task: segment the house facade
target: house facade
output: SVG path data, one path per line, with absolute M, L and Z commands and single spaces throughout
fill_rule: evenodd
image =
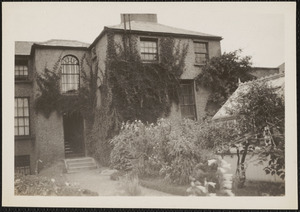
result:
M 185 30 L 159 24 L 155 14 L 121 14 L 121 23 L 118 25 L 105 27 L 91 45 L 79 41 L 61 40 L 52 40 L 44 42 L 15 42 L 15 164 L 16 172 L 21 172 L 32 175 L 36 170 L 40 159 L 44 165 L 55 160 L 73 157 L 88 156 L 85 146 L 85 121 L 81 114 L 61 114 L 54 112 L 47 118 L 35 110 L 34 103 L 40 92 L 37 84 L 36 77 L 47 69 L 52 70 L 58 65 L 59 68 L 55 70 L 60 77 L 60 92 L 64 95 L 74 95 L 83 82 L 81 78 L 81 68 L 87 70 L 91 68 L 82 62 L 82 57 L 89 57 L 93 64 L 97 64 L 100 70 L 105 70 L 108 42 L 108 33 L 113 32 L 116 43 L 122 43 L 122 35 L 128 33 L 136 38 L 138 51 L 143 62 L 157 63 L 162 55 L 159 48 L 160 39 L 171 36 L 177 42 L 188 45 L 187 54 L 185 61 L 186 66 L 181 77 L 181 91 L 180 104 L 172 107 L 169 118 L 188 118 L 200 120 L 205 116 L 205 111 L 209 90 L 195 86 L 194 78 L 201 73 L 201 68 L 209 58 L 222 55 L 220 45 L 221 37 L 202 33 Z M 97 106 L 101 106 L 100 95 L 100 88 L 97 92 L 98 101 Z M 101 86 L 100 80 L 98 86 Z

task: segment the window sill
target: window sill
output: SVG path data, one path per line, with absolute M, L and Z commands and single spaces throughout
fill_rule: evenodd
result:
M 25 135 L 27 136 L 15 136 L 15 141 L 20 140 L 35 140 L 35 136 Z

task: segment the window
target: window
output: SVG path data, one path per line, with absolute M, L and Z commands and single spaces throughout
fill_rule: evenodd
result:
M 195 102 L 194 85 L 194 81 L 190 81 L 188 82 L 184 82 L 180 84 L 180 104 L 181 114 L 183 118 L 187 118 L 191 119 L 196 120 L 196 107 Z
M 15 136 L 23 136 L 30 135 L 29 128 L 29 102 L 28 98 L 15 98 Z
M 208 58 L 208 54 L 207 43 L 195 42 L 194 43 L 195 60 L 196 65 L 197 64 L 201 64 L 199 65 L 205 64 Z
M 140 39 L 141 53 L 141 59 L 146 62 L 153 62 L 158 61 L 158 48 L 157 39 L 143 38 Z
M 30 174 L 30 156 L 28 155 L 22 155 L 20 156 L 15 156 L 15 173 L 27 175 Z
M 79 87 L 79 79 L 80 81 L 79 74 L 79 63 L 77 58 L 73 56 L 69 55 L 65 57 L 64 57 L 62 61 L 61 78 L 62 88 L 62 92 L 64 93 L 68 93 L 77 91 Z
M 15 68 L 15 79 L 18 80 L 27 80 L 28 78 L 28 67 L 27 60 L 23 60 L 21 61 L 16 61 Z

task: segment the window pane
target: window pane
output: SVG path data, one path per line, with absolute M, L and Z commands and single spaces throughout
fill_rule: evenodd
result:
M 23 108 L 20 108 L 19 106 L 17 116 L 24 116 L 23 112 Z
M 18 105 L 19 109 L 21 107 L 23 107 L 23 99 L 22 98 L 18 98 Z
M 23 118 L 19 118 L 18 121 L 18 125 L 20 126 L 24 126 L 24 119 Z
M 28 107 L 25 107 L 24 110 L 24 116 L 29 116 L 29 112 Z
M 25 124 L 23 125 L 28 126 L 29 126 L 29 118 L 24 118 L 24 122 Z
M 196 54 L 195 57 L 195 62 L 198 64 L 204 64 L 206 61 L 206 54 Z
M 18 127 L 14 127 L 14 135 L 18 135 Z
M 24 105 L 24 107 L 28 107 L 28 99 L 26 98 L 23 99 Z
M 202 53 L 207 53 L 207 44 L 205 43 L 194 43 L 194 46 L 195 52 Z
M 156 40 L 150 41 L 147 40 L 147 41 L 142 40 L 140 41 L 141 45 L 141 50 L 140 48 L 141 54 L 141 58 L 142 60 L 151 61 L 156 61 L 158 59 L 157 56 L 157 51 L 158 53 L 157 46 L 157 42 Z
M 195 102 L 194 89 L 194 85 L 192 81 L 191 83 L 187 84 L 181 84 L 180 87 L 180 103 L 181 113 L 183 118 L 187 118 L 196 119 Z
M 25 133 L 25 135 L 29 135 L 29 127 L 26 126 L 25 129 L 24 135 Z
M 19 135 L 24 135 L 24 127 L 19 127 Z
M 79 66 L 78 61 L 75 57 L 71 56 L 68 56 L 64 58 L 62 62 L 63 66 L 64 67 L 62 71 L 64 74 L 62 77 L 61 81 L 62 85 L 61 88 L 63 92 L 66 92 L 70 90 L 77 90 L 79 86 Z

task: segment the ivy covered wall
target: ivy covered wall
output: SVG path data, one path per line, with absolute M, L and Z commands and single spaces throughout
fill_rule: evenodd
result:
M 35 121 L 35 138 L 37 153 L 37 158 L 43 160 L 42 166 L 45 166 L 49 163 L 51 163 L 56 160 L 64 159 L 64 136 L 63 121 L 62 114 L 57 111 L 52 111 L 49 115 L 49 117 L 45 117 L 41 112 L 37 110 L 36 105 L 35 104 L 35 109 L 31 112 L 36 114 Z M 80 62 L 86 51 L 82 50 L 60 49 L 55 49 L 37 48 L 34 55 L 33 62 L 34 65 L 33 69 L 34 75 L 33 88 L 33 93 L 34 99 L 31 101 L 36 102 L 37 98 L 41 95 L 41 91 L 38 85 L 38 76 L 44 73 L 46 69 L 52 71 L 60 77 L 60 66 L 61 58 L 67 55 L 74 55 Z M 88 68 L 85 64 L 86 70 Z M 80 83 L 83 84 L 82 80 Z

